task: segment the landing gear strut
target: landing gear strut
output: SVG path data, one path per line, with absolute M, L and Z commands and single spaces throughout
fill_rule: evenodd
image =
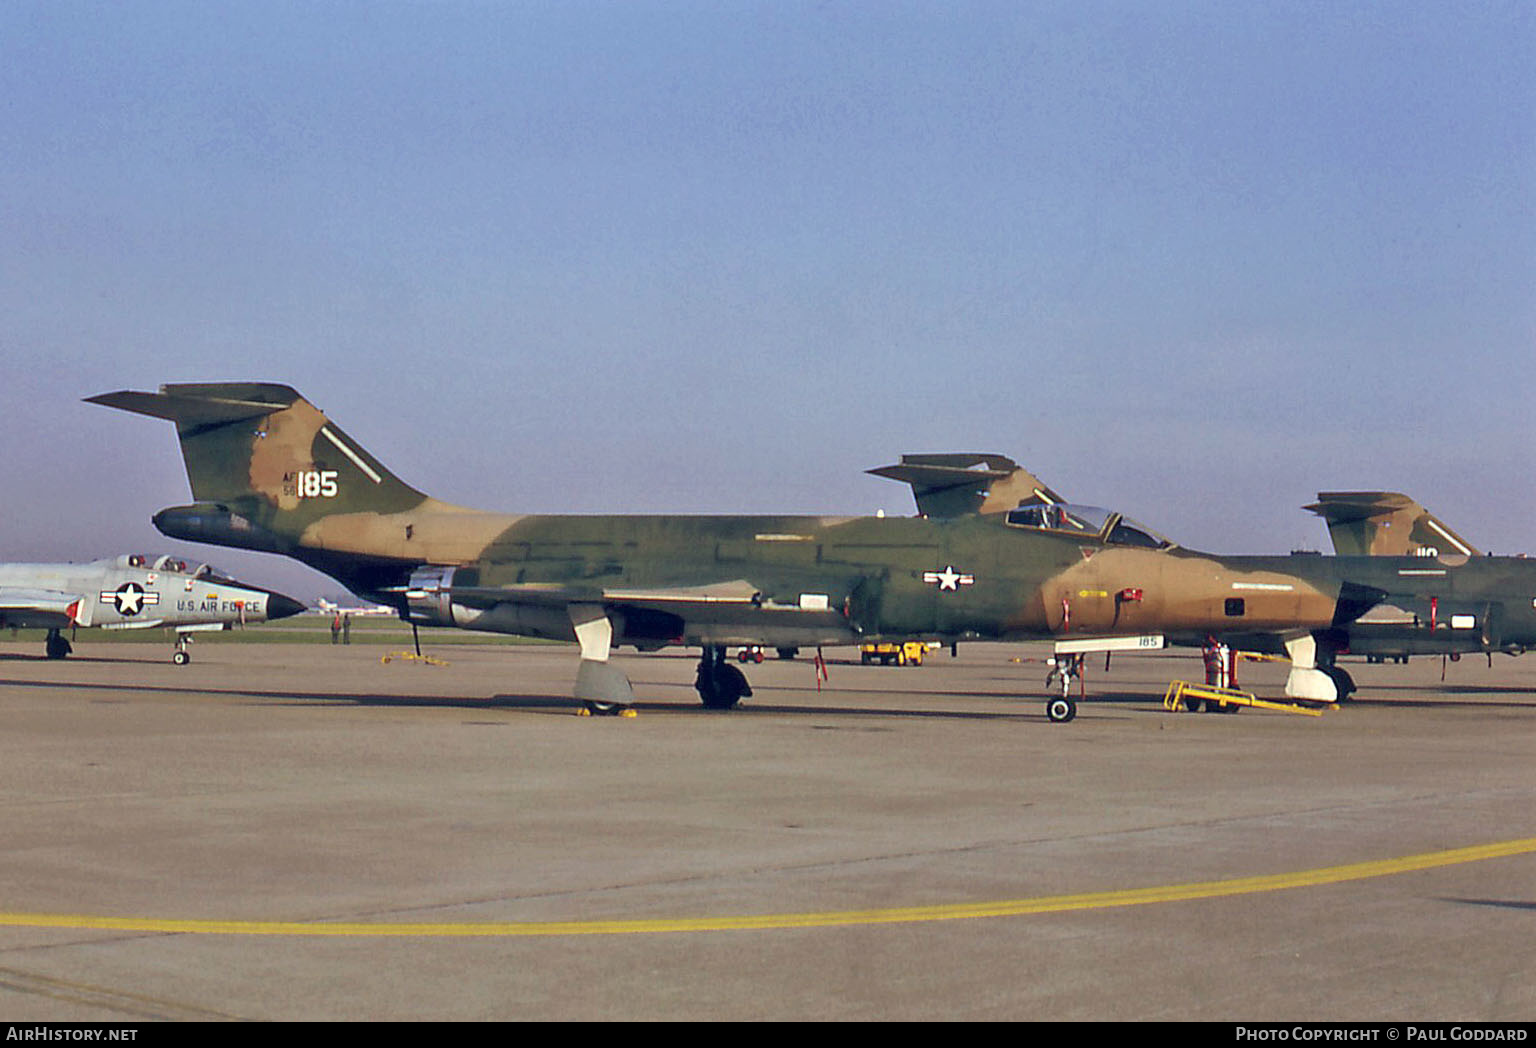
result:
M 1061 693 L 1059 697 L 1053 697 L 1046 702 L 1045 710 L 1048 720 L 1054 723 L 1065 723 L 1074 719 L 1077 711 L 1075 702 L 1070 695 L 1073 684 L 1081 677 L 1085 656 L 1081 654 L 1058 655 L 1057 655 L 1046 681 L 1047 688 L 1059 678 Z
M 705 645 L 698 667 L 695 686 L 705 707 L 711 709 L 732 709 L 742 697 L 751 697 L 752 691 L 742 671 L 726 661 L 725 647 L 717 645 Z
M 615 628 L 605 608 L 598 604 L 572 603 L 566 608 L 581 649 L 581 657 L 573 696 L 583 703 L 590 714 L 608 716 L 633 716 L 634 696 L 631 683 L 623 672 L 609 660 Z
M 188 649 L 192 639 L 188 633 L 178 633 L 174 652 L 172 658 L 173 663 L 178 666 L 187 665 L 190 661 L 190 653 Z
M 1284 692 L 1291 698 L 1329 703 L 1346 701 L 1357 688 L 1348 672 L 1334 664 L 1338 648 L 1325 637 L 1320 640 L 1315 635 L 1302 635 L 1284 641 L 1292 666 Z

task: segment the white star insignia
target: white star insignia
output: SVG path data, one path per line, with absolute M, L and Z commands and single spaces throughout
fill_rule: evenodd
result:
M 930 584 L 937 584 L 940 591 L 957 591 L 959 587 L 973 585 L 975 580 L 973 575 L 957 572 L 952 565 L 947 565 L 943 571 L 925 571 L 923 575 L 923 582 Z
M 135 583 L 129 581 L 114 591 L 102 591 L 99 598 L 105 603 L 113 603 L 120 614 L 130 617 L 139 613 L 146 604 L 153 605 L 159 603 L 159 594 L 147 590 Z

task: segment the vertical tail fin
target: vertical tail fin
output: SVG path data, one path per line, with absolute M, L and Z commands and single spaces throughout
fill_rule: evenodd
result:
M 1326 520 L 1337 554 L 1347 556 L 1433 556 L 1448 553 L 1476 556 L 1479 552 L 1412 498 L 1397 492 L 1319 492 L 1317 503 L 1303 507 Z
M 333 424 L 319 410 L 288 386 L 264 383 L 166 384 L 156 393 L 121 391 L 87 398 L 89 402 L 175 422 L 192 493 L 200 504 L 216 504 L 238 515 L 280 543 L 295 538 L 314 521 L 338 513 L 396 513 L 419 505 L 426 496 L 403 482 Z

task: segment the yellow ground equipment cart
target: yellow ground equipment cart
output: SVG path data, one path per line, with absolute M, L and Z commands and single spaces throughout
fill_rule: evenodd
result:
M 882 665 L 922 665 L 926 651 L 926 645 L 920 641 L 909 641 L 901 643 L 869 643 L 861 646 L 861 661 L 865 666 L 878 660 Z

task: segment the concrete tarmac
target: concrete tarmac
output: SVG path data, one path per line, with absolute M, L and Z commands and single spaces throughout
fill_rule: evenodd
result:
M 1360 699 L 1319 719 L 1267 712 L 1171 714 L 1160 707 L 1167 681 L 1201 674 L 1196 654 L 1091 657 L 1087 700 L 1073 724 L 1045 721 L 1042 664 L 1042 646 L 972 644 L 913 669 L 834 662 L 820 692 L 806 658 L 747 667 L 756 695 L 731 713 L 702 710 L 692 689 L 696 652 L 620 656 L 641 701 L 636 719 L 578 717 L 567 695 L 577 661 L 572 647 L 441 648 L 447 666 L 380 661 L 381 647 L 199 643 L 189 667 L 171 667 L 165 647 L 81 642 L 67 662 L 44 662 L 31 645 L 0 644 L 0 1019 L 12 1021 L 630 1019 L 911 1019 L 1530 1020 L 1536 1017 L 1536 852 L 1338 870 L 1342 867 L 1536 837 L 1536 658 L 1442 664 L 1426 657 L 1404 667 L 1351 664 Z M 1155 897 L 1095 894 L 1283 874 L 1308 876 Z M 1244 683 L 1278 696 L 1286 668 L 1245 664 Z

